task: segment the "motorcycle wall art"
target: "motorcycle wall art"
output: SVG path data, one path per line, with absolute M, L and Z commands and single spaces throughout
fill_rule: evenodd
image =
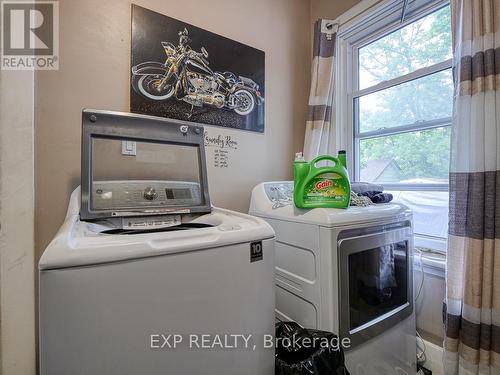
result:
M 264 79 L 265 61 L 264 52 L 232 40 L 138 6 L 132 5 L 132 35 L 130 108 L 132 112 L 152 115 L 259 132 L 264 132 Z

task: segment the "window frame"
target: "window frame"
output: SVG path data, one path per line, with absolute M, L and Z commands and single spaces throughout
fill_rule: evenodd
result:
M 359 86 L 358 65 L 358 53 L 359 49 L 444 7 L 450 4 L 449 0 L 415 0 L 408 2 L 405 20 L 401 23 L 402 2 L 395 0 L 378 1 L 374 0 L 364 3 L 362 7 L 355 7 L 338 18 L 339 26 L 336 50 L 337 60 L 335 76 L 337 109 L 335 113 L 335 124 L 343 124 L 336 127 L 336 132 L 330 137 L 330 149 L 347 149 L 349 174 L 355 181 L 359 180 L 359 169 L 355 167 L 359 159 L 359 140 L 404 133 L 419 130 L 425 130 L 452 125 L 451 117 L 408 124 L 360 133 L 359 124 L 355 123 L 355 99 L 359 97 L 377 92 L 420 78 L 452 68 L 452 58 L 414 71 L 360 90 Z M 448 183 L 410 184 L 389 184 L 382 184 L 387 190 L 410 191 L 448 191 Z
M 453 58 L 448 60 L 432 65 L 361 90 L 358 89 L 358 73 L 353 80 L 353 74 L 358 70 L 358 50 L 369 43 L 373 42 L 450 4 L 450 0 L 409 0 L 404 20 L 401 24 L 401 17 L 403 2 L 399 0 L 365 0 L 355 6 L 335 20 L 339 25 L 337 34 L 335 80 L 335 109 L 332 113 L 332 117 L 337 125 L 334 133 L 330 135 L 329 150 L 337 150 L 342 149 L 347 150 L 348 168 L 351 178 L 358 179 L 358 172 L 355 163 L 359 158 L 359 146 L 356 146 L 355 136 L 360 134 L 354 121 L 354 98 L 391 87 L 444 70 L 452 68 Z M 387 135 L 411 131 L 429 129 L 445 126 L 451 126 L 452 118 L 449 118 L 404 125 L 396 128 L 387 128 L 381 131 L 365 132 L 364 136 Z M 384 188 L 388 190 L 405 191 L 449 191 L 448 184 L 384 184 Z M 446 254 L 447 238 L 435 237 L 424 234 L 415 234 L 415 245 L 431 248 L 440 253 Z

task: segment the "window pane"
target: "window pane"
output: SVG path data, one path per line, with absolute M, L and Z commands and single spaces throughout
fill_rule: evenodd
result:
M 402 28 L 397 30 L 382 38 L 359 49 L 359 89 L 366 88 L 383 81 L 391 79 L 446 60 L 452 57 L 451 44 L 451 24 L 450 7 L 447 6 Z
M 382 183 L 448 183 L 450 138 L 450 126 L 432 129 L 361 140 L 359 145 L 360 157 L 360 181 Z
M 363 132 L 392 127 L 411 124 L 420 121 L 426 121 L 449 117 L 452 115 L 453 92 L 453 83 L 451 69 L 439 72 L 380 91 L 357 98 L 357 102 L 359 113 L 359 132 Z

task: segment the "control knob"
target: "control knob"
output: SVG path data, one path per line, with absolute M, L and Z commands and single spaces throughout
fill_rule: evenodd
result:
M 150 187 L 147 187 L 144 191 L 143 197 L 147 200 L 153 200 L 157 198 L 157 194 L 154 188 Z

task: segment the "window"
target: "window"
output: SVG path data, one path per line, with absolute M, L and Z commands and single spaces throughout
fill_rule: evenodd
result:
M 450 6 L 445 3 L 427 2 L 426 7 L 415 7 L 412 15 L 402 24 L 395 16 L 402 14 L 394 8 L 399 3 L 393 2 L 393 7 L 388 6 L 379 16 L 380 20 L 369 27 L 360 22 L 357 27 L 364 30 L 359 33 L 352 27 L 342 45 L 347 48 L 346 61 L 351 68 L 347 70 L 345 86 L 347 92 L 345 121 L 350 125 L 348 129 L 353 168 L 351 172 L 356 180 L 380 184 L 394 195 L 395 200 L 409 206 L 414 211 L 414 231 L 420 238 L 416 241 L 419 245 L 444 250 L 445 246 L 438 244 L 444 242 L 447 235 L 449 158 L 453 96 L 451 24 Z

